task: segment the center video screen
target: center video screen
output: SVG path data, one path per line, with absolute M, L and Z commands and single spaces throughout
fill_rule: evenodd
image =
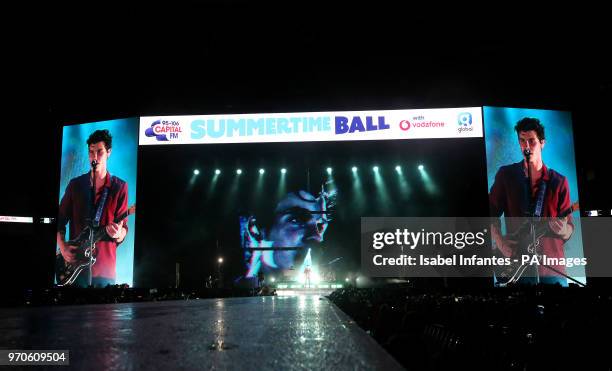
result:
M 303 283 L 305 274 L 314 282 L 343 282 L 347 276 L 359 274 L 360 266 L 360 223 L 362 217 L 398 217 L 480 216 L 488 214 L 487 165 L 482 138 L 438 139 L 285 143 L 252 143 L 156 146 L 139 146 L 139 160 L 139 187 L 140 213 L 137 220 L 138 244 L 135 260 L 135 281 L 138 286 L 151 287 L 175 286 L 177 277 L 177 262 L 181 286 L 201 287 L 211 275 L 238 286 L 255 287 L 258 275 L 264 274 L 278 283 Z

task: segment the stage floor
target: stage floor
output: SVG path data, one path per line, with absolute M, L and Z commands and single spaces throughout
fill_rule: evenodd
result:
M 295 293 L 297 295 L 135 303 L 0 309 L 0 349 L 68 349 L 70 353 L 70 365 L 82 369 L 228 369 L 250 370 L 331 369 L 369 370 L 374 369 L 394 370 L 403 368 L 348 317 L 325 297 L 312 293 Z
M 289 288 L 285 289 L 276 289 L 277 295 L 280 296 L 293 296 L 308 295 L 312 295 L 325 296 L 330 294 L 336 289 L 331 289 L 309 288 L 298 288 L 292 289 Z

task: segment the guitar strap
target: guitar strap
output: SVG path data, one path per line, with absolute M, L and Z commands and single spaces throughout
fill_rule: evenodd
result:
M 541 181 L 541 183 L 537 193 L 535 206 L 533 215 L 538 218 L 542 216 L 542 211 L 544 202 L 544 198 L 546 193 L 547 187 L 547 182 L 545 181 Z
M 95 216 L 93 223 L 94 227 L 98 228 L 101 217 L 102 211 L 104 208 L 106 200 L 108 195 L 109 189 L 108 187 L 105 187 L 97 208 Z

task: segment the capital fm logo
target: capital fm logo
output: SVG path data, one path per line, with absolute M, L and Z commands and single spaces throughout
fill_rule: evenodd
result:
M 148 137 L 155 137 L 157 141 L 169 141 L 173 139 L 179 139 L 179 134 L 183 132 L 179 121 L 158 120 L 153 122 L 150 127 L 145 130 L 145 135 Z
M 469 131 L 473 131 L 472 121 L 472 117 L 471 113 L 467 112 L 463 112 L 458 114 L 458 119 L 457 117 L 458 125 L 458 132 L 460 133 Z

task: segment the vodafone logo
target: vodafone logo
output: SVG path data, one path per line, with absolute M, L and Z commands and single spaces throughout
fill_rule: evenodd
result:
M 407 120 L 402 120 L 401 122 L 400 120 L 399 126 L 401 130 L 406 131 L 410 129 L 411 125 L 409 121 Z
M 420 130 L 427 130 L 443 128 L 447 125 L 442 121 L 428 121 L 422 116 L 417 116 L 419 117 L 414 117 L 412 123 L 408 120 L 401 120 L 399 123 L 399 128 L 403 131 L 407 131 L 412 127 L 414 131 L 418 128 Z

